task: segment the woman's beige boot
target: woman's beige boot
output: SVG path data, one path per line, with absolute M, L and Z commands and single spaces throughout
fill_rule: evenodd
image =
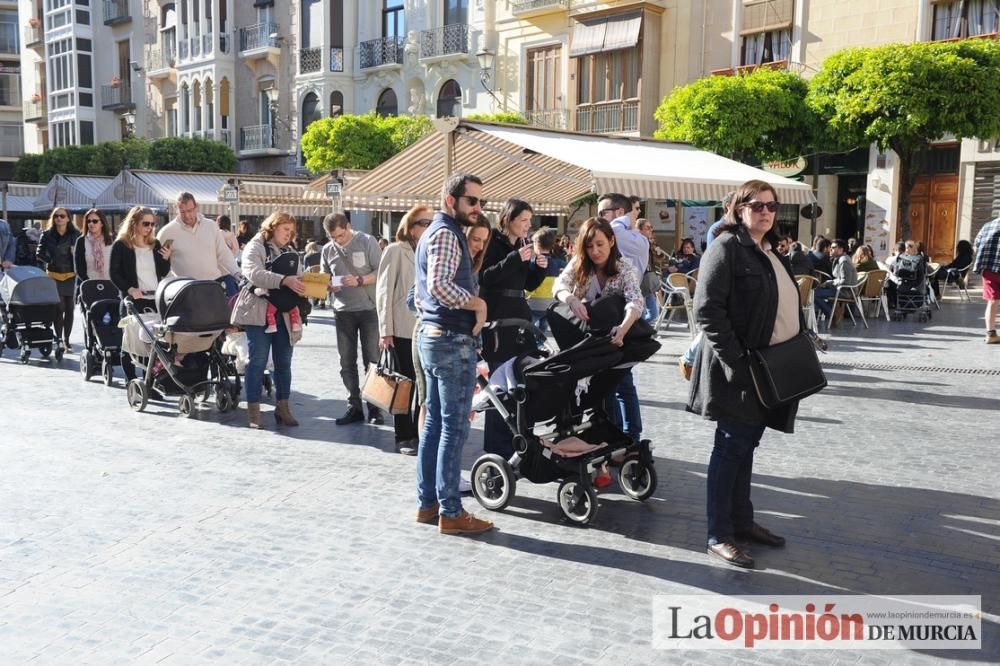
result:
M 261 424 L 261 419 L 260 402 L 255 403 L 248 403 L 247 407 L 248 415 L 248 424 L 251 429 L 259 429 Z
M 289 426 L 299 426 L 298 422 L 290 412 L 288 404 L 288 400 L 278 400 L 274 413 L 276 421 L 279 425 L 282 424 Z

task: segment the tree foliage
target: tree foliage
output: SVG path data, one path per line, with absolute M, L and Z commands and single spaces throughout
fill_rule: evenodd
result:
M 324 118 L 311 123 L 302 138 L 302 148 L 307 168 L 312 172 L 317 173 L 339 168 L 356 169 L 372 169 L 432 131 L 431 120 L 425 116 L 398 116 L 384 117 L 371 112 L 363 115 L 346 114 L 333 118 Z
M 472 114 L 465 117 L 465 119 L 473 121 L 479 121 L 500 123 L 522 125 L 529 125 L 529 122 L 525 116 L 517 112 L 498 112 L 487 114 Z
M 15 166 L 15 179 L 21 182 L 47 183 L 55 174 L 115 176 L 126 165 L 134 169 L 156 169 L 165 170 L 230 173 L 237 169 L 237 160 L 232 150 L 222 142 L 183 138 L 164 138 L 152 141 L 139 138 L 131 138 L 124 141 L 112 141 L 94 145 L 69 146 L 54 148 L 40 154 L 26 154 L 21 156 Z
M 794 73 L 759 67 L 751 72 L 727 76 L 710 76 L 678 88 L 662 101 L 654 115 L 661 127 L 653 134 L 656 138 L 688 142 L 700 148 L 742 161 L 786 159 L 809 152 L 817 137 L 817 117 L 804 105 L 808 87 L 807 82 Z
M 825 123 L 830 137 L 845 149 L 863 147 L 875 142 L 882 150 L 893 149 L 901 159 L 901 227 L 904 237 L 909 235 L 909 206 L 910 194 L 931 141 L 950 135 L 958 137 L 1000 136 L 1000 44 L 993 40 L 963 40 L 955 42 L 895 44 L 871 48 L 852 48 L 835 53 L 824 61 L 820 72 L 812 79 L 806 103 Z

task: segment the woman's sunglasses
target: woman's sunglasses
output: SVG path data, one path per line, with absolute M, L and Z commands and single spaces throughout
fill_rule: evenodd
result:
M 88 225 L 102 224 L 100 219 L 93 218 L 95 219 L 89 219 L 86 221 Z
M 65 219 L 69 218 L 67 214 L 59 213 L 53 214 L 53 218 L 58 218 Z
M 765 202 L 755 201 L 751 201 L 744 204 L 748 207 L 755 213 L 761 213 L 765 208 L 770 212 L 776 212 L 779 206 L 778 201 Z
M 142 227 L 149 228 L 151 228 L 155 226 L 155 222 L 147 221 L 143 221 L 140 223 Z

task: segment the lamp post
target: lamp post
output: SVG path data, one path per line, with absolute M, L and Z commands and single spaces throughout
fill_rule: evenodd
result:
M 495 55 L 491 50 L 484 46 L 477 52 L 476 56 L 480 66 L 480 80 L 483 87 L 490 95 L 499 106 L 501 102 L 495 93 L 493 85 L 493 72 L 495 64 Z
M 124 138 L 128 139 L 133 137 L 135 133 L 136 115 L 133 109 L 125 112 L 122 116 L 124 123 Z

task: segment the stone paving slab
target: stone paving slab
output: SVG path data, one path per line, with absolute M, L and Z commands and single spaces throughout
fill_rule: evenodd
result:
M 803 403 L 796 435 L 768 434 L 759 450 L 753 496 L 760 520 L 790 540 L 783 551 L 754 551 L 760 570 L 740 572 L 704 555 L 704 492 L 713 427 L 683 411 L 687 388 L 675 366 L 688 338 L 677 326 L 663 336 L 663 350 L 637 371 L 647 436 L 653 438 L 660 490 L 644 505 L 604 492 L 596 524 L 585 530 L 564 524 L 555 501 L 555 485 L 520 484 L 510 509 L 491 515 L 499 529 L 478 539 L 443 537 L 432 527 L 413 523 L 414 459 L 392 454 L 392 428 L 332 424 L 344 408 L 332 318 L 321 310 L 295 353 L 293 406 L 303 427 L 276 431 L 267 406 L 265 432 L 244 429 L 245 411 L 219 416 L 209 409 L 183 420 L 171 403 L 137 415 L 127 408 L 120 378 L 112 388 L 81 381 L 73 354 L 59 368 L 38 360 L 21 367 L 6 354 L 0 363 L 4 399 L 0 419 L 0 606 L 0 663 L 345 663 L 370 664 L 597 663 L 784 664 L 997 662 L 1000 658 L 1000 492 L 996 488 L 1000 400 L 997 376 L 948 372 L 952 367 L 1000 371 L 1000 347 L 981 343 L 981 305 L 951 302 L 928 324 L 882 322 L 867 330 L 847 327 L 832 334 L 828 390 Z M 961 653 L 840 651 L 658 652 L 651 649 L 651 599 L 657 594 L 820 594 L 981 594 L 985 611 L 983 651 Z M 481 446 L 481 417 L 465 454 L 467 470 Z M 910 369 L 872 370 L 881 363 Z

